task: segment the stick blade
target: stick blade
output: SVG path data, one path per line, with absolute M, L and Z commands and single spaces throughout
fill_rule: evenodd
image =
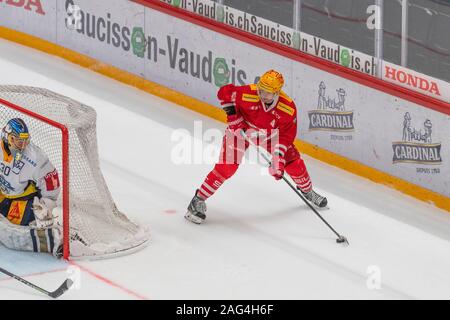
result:
M 350 245 L 349 244 L 349 243 L 346 237 L 342 236 L 340 236 L 337 240 L 336 238 L 336 242 L 340 244 L 342 244 L 346 246 Z
M 73 282 L 71 279 L 66 279 L 61 285 L 59 288 L 49 294 L 51 298 L 57 298 L 61 296 L 63 294 L 72 286 Z

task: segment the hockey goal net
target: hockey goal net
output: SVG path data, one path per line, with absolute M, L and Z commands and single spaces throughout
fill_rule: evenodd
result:
M 59 172 L 62 187 L 56 211 L 62 217 L 65 259 L 90 258 L 102 258 L 130 253 L 144 246 L 148 241 L 148 229 L 133 222 L 117 209 L 100 169 L 97 146 L 96 123 L 96 113 L 94 109 L 71 99 L 42 88 L 19 86 L 6 86 L 0 85 L 0 125 L 2 129 L 9 119 L 17 117 L 21 118 L 26 122 L 29 129 L 32 142 L 43 150 Z

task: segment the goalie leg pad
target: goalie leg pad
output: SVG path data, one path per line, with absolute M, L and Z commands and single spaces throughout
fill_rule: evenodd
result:
M 30 228 L 30 233 L 31 239 L 33 243 L 33 252 L 47 252 L 53 254 L 59 245 L 59 241 L 60 237 L 59 230 L 56 228 L 38 229 Z
M 59 247 L 62 243 L 62 236 L 60 228 L 56 226 L 45 229 L 38 229 L 31 226 L 25 226 L 15 225 L 2 215 L 0 215 L 0 242 L 5 246 L 10 249 L 24 251 L 43 252 L 47 252 L 55 255 Z

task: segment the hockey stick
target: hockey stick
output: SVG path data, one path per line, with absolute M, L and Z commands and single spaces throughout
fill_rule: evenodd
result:
M 324 219 L 302 194 L 298 191 L 296 187 L 294 187 L 290 181 L 286 178 L 284 174 L 283 173 L 282 178 L 289 186 L 309 207 L 338 237 L 336 240 L 337 243 L 343 243 L 349 245 L 347 238 L 341 235 Z M 240 132 L 244 139 L 250 143 L 251 145 L 255 146 L 258 152 L 264 159 L 268 164 L 270 167 L 271 165 L 271 160 L 265 153 L 261 152 L 259 146 L 254 143 L 251 139 L 250 140 L 244 131 L 245 130 L 241 130 Z
M 18 276 L 0 267 L 0 272 L 1 272 L 9 276 L 38 291 L 52 298 L 57 298 L 59 297 L 67 291 L 73 283 L 73 281 L 69 278 L 64 281 L 55 291 L 51 292 L 48 291 L 37 286 Z

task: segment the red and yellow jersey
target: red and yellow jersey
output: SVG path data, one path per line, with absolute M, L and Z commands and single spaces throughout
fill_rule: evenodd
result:
M 291 98 L 281 91 L 279 95 L 270 106 L 266 106 L 260 99 L 257 90 L 257 86 L 253 84 L 242 86 L 236 86 L 229 84 L 220 88 L 218 93 L 218 97 L 223 107 L 231 105 L 235 105 L 236 114 L 242 116 L 248 127 L 265 132 L 270 136 L 274 133 L 278 133 L 278 142 L 282 151 L 286 151 L 287 147 L 292 144 L 296 136 L 297 130 L 297 115 L 295 103 Z

